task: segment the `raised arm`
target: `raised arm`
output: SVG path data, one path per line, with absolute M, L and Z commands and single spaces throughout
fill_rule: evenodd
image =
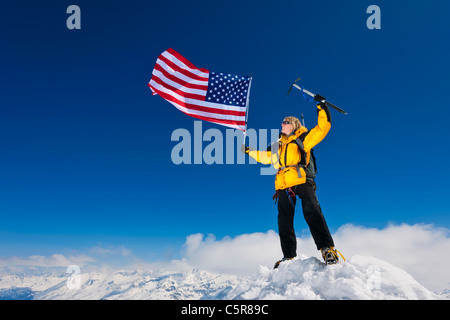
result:
M 303 143 L 304 143 L 305 152 L 309 152 L 313 147 L 323 140 L 328 133 L 331 127 L 331 117 L 329 109 L 326 105 L 322 104 L 317 105 L 318 111 L 318 124 L 312 129 L 307 132 Z

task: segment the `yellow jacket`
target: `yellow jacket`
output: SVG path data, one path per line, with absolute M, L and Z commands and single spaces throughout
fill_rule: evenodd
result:
M 299 138 L 302 140 L 306 157 L 306 164 L 309 164 L 311 155 L 310 150 L 316 145 L 323 140 L 328 133 L 331 127 L 331 121 L 329 111 L 324 109 L 318 104 L 318 122 L 317 126 L 310 130 L 302 126 L 294 133 L 289 136 L 282 135 L 279 141 L 279 147 L 277 153 L 270 150 L 265 151 L 251 150 L 246 151 L 249 155 L 257 161 L 264 164 L 273 164 L 274 168 L 278 170 L 275 180 L 275 189 L 277 190 L 289 188 L 306 182 L 306 174 L 304 168 L 298 165 L 301 160 L 301 152 L 296 143 L 290 143 Z

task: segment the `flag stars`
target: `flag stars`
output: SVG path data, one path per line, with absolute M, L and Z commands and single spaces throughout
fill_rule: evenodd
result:
M 207 100 L 213 102 L 227 105 L 236 106 L 246 106 L 246 98 L 250 79 L 247 77 L 229 74 L 218 73 L 210 72 L 209 79 L 210 86 L 208 87 L 207 96 Z

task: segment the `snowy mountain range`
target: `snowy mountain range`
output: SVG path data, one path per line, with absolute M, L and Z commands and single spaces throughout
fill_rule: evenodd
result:
M 311 300 L 334 299 L 450 299 L 450 291 L 447 290 L 440 294 L 432 292 L 424 287 L 405 271 L 386 262 L 368 256 L 354 256 L 347 261 L 336 265 L 326 266 L 315 257 L 300 256 L 291 261 L 283 263 L 278 269 L 273 270 L 261 265 L 252 276 L 242 276 L 214 273 L 197 269 L 192 269 L 181 272 L 172 272 L 165 270 L 126 270 L 80 273 L 74 286 L 74 275 L 63 272 L 45 272 L 41 271 L 16 273 L 6 272 L 0 273 L 0 299 L 13 299 L 76 300 L 80 299 L 89 300 L 109 299 L 132 300 L 150 299 L 155 300 L 209 300 L 236 299 L 240 300 L 267 299 L 307 299 Z

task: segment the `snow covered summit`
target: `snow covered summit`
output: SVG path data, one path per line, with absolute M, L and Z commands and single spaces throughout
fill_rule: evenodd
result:
M 340 299 L 364 300 L 371 299 L 442 299 L 443 297 L 435 294 L 421 285 L 410 275 L 404 271 L 385 262 L 371 257 L 355 256 L 347 262 L 329 266 L 325 265 L 315 257 L 299 258 L 284 263 L 276 270 L 260 267 L 259 276 L 246 279 L 242 282 L 228 294 L 227 298 L 240 299 L 311 299 L 317 300 Z
M 276 270 L 261 266 L 256 274 L 248 277 L 220 274 L 194 269 L 183 272 L 154 271 L 126 271 L 82 273 L 79 288 L 71 288 L 67 284 L 69 274 L 22 275 L 4 274 L 0 275 L 0 299 L 156 299 L 174 300 L 187 299 L 193 300 L 204 299 L 348 299 L 450 299 L 450 294 L 438 295 L 425 288 L 406 272 L 383 261 L 371 257 L 353 256 L 349 261 L 327 267 L 315 257 L 299 257 L 284 263 Z

